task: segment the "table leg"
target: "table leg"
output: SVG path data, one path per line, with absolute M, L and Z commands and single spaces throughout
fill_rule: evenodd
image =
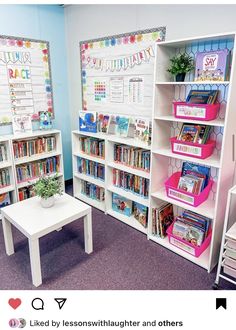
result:
M 11 224 L 3 215 L 2 220 L 3 230 L 4 236 L 5 248 L 7 255 L 11 255 L 14 254 L 14 249 L 13 238 Z
M 29 243 L 30 259 L 31 266 L 32 280 L 33 283 L 36 287 L 42 284 L 41 266 L 40 261 L 40 260 L 39 240 L 35 239 L 33 240 L 29 239 Z
M 84 217 L 84 234 L 85 248 L 85 252 L 89 254 L 93 252 L 93 248 L 92 233 L 92 210 L 90 209 L 89 213 L 85 216 Z

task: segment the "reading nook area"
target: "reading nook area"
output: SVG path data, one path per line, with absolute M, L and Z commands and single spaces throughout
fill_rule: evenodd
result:
M 236 95 L 235 60 L 235 33 L 217 33 L 170 40 L 167 25 L 131 32 L 122 31 L 118 34 L 88 38 L 89 34 L 79 34 L 76 46 L 72 43 L 58 55 L 60 41 L 50 29 L 49 40 L 20 36 L 0 36 L 0 204 L 1 211 L 0 242 L 1 249 L 0 268 L 5 267 L 8 271 L 2 284 L 2 289 L 33 289 L 39 286 L 44 289 L 205 289 L 218 288 L 219 278 L 224 279 L 223 289 L 234 287 L 236 274 L 236 238 L 230 200 L 235 193 L 235 111 Z M 81 75 L 74 77 L 69 61 L 77 64 Z M 57 26 L 64 35 L 64 25 Z M 75 86 L 82 92 L 78 95 L 74 91 Z M 67 65 L 71 79 L 67 82 Z M 196 271 L 203 280 L 196 279 Z M 13 268 L 16 276 L 9 271 Z M 70 106 L 67 97 L 72 99 Z

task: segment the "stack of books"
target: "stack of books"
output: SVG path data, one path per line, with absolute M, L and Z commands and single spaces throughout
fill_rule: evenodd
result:
M 105 158 L 105 144 L 104 140 L 88 137 L 80 137 L 80 145 L 81 151 L 89 155 L 92 155 L 98 157 Z
M 33 155 L 43 153 L 50 152 L 56 150 L 56 140 L 55 136 L 49 136 L 45 137 L 39 137 L 35 139 L 18 141 L 13 142 L 13 150 L 15 159 L 17 159 L 23 157 L 29 157 Z
M 78 172 L 81 173 L 92 176 L 95 178 L 100 179 L 104 181 L 105 177 L 105 170 L 104 165 L 100 164 L 96 162 L 79 157 L 78 158 Z
M 105 192 L 104 188 L 98 186 L 89 182 L 82 180 L 81 181 L 81 193 L 89 197 L 90 198 L 94 199 L 98 201 L 104 201 L 105 197 Z
M 168 228 L 173 222 L 174 218 L 173 205 L 169 203 L 162 203 L 159 207 L 155 208 L 152 209 L 152 235 L 162 238 L 165 238 L 167 235 L 166 231 Z
M 218 94 L 218 90 L 190 90 L 190 91 L 186 99 L 187 104 L 188 103 L 199 104 L 212 104 L 216 103 Z
M 5 144 L 0 144 L 0 162 L 3 162 L 8 160 L 7 157 L 7 149 Z
M 10 185 L 10 176 L 9 169 L 5 168 L 7 169 L 4 169 L 0 170 L 0 188 L 2 188 L 6 186 Z
M 182 126 L 182 127 L 178 136 L 177 135 L 177 140 L 188 142 L 201 144 L 205 144 L 208 140 L 210 135 L 211 126 L 205 125 L 196 124 L 192 124 L 184 123 Z

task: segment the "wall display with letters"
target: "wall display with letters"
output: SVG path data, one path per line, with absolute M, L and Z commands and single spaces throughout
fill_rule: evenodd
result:
M 0 124 L 9 124 L 12 120 L 12 115 L 30 115 L 32 119 L 39 119 L 39 111 L 50 111 L 53 115 L 53 104 L 52 85 L 50 63 L 49 42 L 16 37 L 0 36 Z
M 130 115 L 140 113 L 151 118 L 153 86 L 154 58 L 154 45 L 156 41 L 164 41 L 166 30 L 165 26 L 157 28 L 101 38 L 93 40 L 83 41 L 80 44 L 83 104 L 83 110 L 102 112 L 128 114 Z

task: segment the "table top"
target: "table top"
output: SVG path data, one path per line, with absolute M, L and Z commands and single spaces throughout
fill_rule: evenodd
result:
M 55 197 L 55 205 L 49 208 L 43 208 L 40 203 L 40 197 L 33 197 L 25 200 L 5 207 L 1 209 L 2 215 L 6 217 L 11 223 L 29 238 L 38 238 L 43 236 L 48 233 L 61 227 L 66 224 L 86 215 L 91 211 L 91 207 L 84 203 L 65 193 L 62 194 L 64 195 Z

